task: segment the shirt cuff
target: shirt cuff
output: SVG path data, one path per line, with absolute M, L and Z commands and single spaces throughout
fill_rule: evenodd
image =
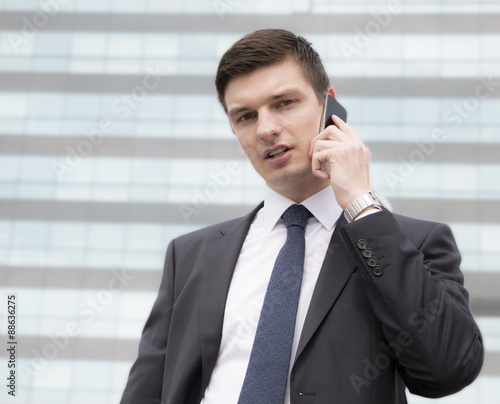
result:
M 379 207 L 375 205 L 372 205 L 376 210 L 371 209 L 367 211 L 362 213 L 355 218 L 354 221 L 356 221 L 362 218 L 379 212 L 383 210 Z

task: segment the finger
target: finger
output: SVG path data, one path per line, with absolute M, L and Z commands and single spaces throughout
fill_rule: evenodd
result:
M 342 128 L 348 129 L 348 124 L 347 126 L 346 122 L 336 115 L 332 115 L 332 120 L 337 127 L 342 130 L 344 129 Z
M 312 172 L 316 177 L 327 180 L 330 179 L 330 175 L 325 171 L 322 164 L 317 161 L 319 160 L 313 160 L 312 168 Z
M 332 152 L 340 146 L 340 142 L 339 141 L 327 139 L 328 140 L 319 140 L 314 143 L 313 150 L 313 157 L 315 153 L 321 152 L 325 150 L 329 150 Z
M 332 115 L 332 119 L 335 125 L 342 133 L 346 134 L 350 134 L 355 136 L 358 137 L 358 136 L 355 130 L 349 125 L 339 117 L 336 115 Z
M 337 141 L 341 140 L 342 133 L 338 128 L 333 125 L 330 126 L 326 128 L 312 139 L 310 144 L 309 153 L 309 157 L 311 157 L 313 153 L 314 147 L 314 146 L 318 141 L 327 140 Z
M 314 175 L 320 178 L 325 179 L 330 179 L 329 173 L 325 169 L 324 164 L 328 163 L 328 158 L 330 153 L 328 149 L 324 150 L 315 152 L 311 161 L 312 171 Z
M 309 157 L 313 157 L 312 156 L 315 146 L 316 142 L 323 139 L 326 139 L 328 135 L 324 132 L 326 131 L 322 131 L 311 140 L 309 150 Z

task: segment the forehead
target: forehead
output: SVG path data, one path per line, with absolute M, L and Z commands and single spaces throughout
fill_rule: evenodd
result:
M 284 62 L 260 68 L 251 73 L 236 77 L 231 79 L 226 87 L 225 94 L 225 100 L 228 110 L 235 106 L 245 105 L 250 102 L 260 100 L 265 100 L 274 97 L 278 94 L 286 89 L 295 89 L 299 90 L 305 94 L 314 94 L 313 87 L 306 78 L 301 67 L 294 60 L 289 60 Z

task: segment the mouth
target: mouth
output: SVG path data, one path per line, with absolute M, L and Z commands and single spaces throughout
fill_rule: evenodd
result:
M 285 162 L 290 158 L 292 154 L 293 148 L 285 145 L 279 145 L 275 147 L 270 149 L 264 152 L 264 157 L 268 164 L 273 165 L 278 165 Z
M 265 159 L 271 159 L 282 156 L 283 155 L 290 150 L 290 148 L 286 146 L 279 146 L 273 149 L 272 149 L 265 154 Z

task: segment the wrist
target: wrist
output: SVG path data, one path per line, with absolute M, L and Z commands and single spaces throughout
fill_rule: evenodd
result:
M 338 197 L 337 200 L 342 209 L 345 210 L 356 200 L 372 190 L 371 188 L 363 188 L 361 189 L 356 190 L 358 191 L 349 190 L 349 194 L 342 195 Z M 336 197 L 337 197 L 337 193 L 336 192 Z

